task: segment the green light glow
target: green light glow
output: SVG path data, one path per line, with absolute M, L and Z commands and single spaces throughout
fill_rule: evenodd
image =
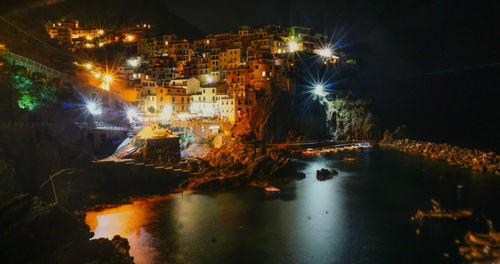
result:
M 12 84 L 15 89 L 19 92 L 19 97 L 17 101 L 18 106 L 22 109 L 26 109 L 30 111 L 34 111 L 48 104 L 56 102 L 57 98 L 56 95 L 56 88 L 48 83 L 45 79 L 39 79 L 33 80 L 23 74 L 18 73 L 13 76 L 12 80 Z

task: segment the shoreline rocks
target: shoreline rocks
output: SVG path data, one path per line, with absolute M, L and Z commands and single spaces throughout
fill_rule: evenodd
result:
M 0 255 L 4 263 L 119 263 L 130 264 L 135 263 L 129 253 L 130 247 L 128 240 L 117 235 L 111 240 L 102 238 L 98 239 L 90 239 L 93 235 L 83 219 L 83 215 L 76 213 L 72 214 L 58 206 L 52 205 L 35 196 L 27 195 L 20 195 L 9 198 L 3 196 L 0 205 L 0 210 L 3 214 L 0 218 L 0 244 L 3 250 Z
M 264 185 L 286 183 L 293 179 L 302 179 L 305 175 L 297 172 L 295 166 L 293 165 L 287 152 L 283 150 L 273 149 L 266 149 L 254 141 L 239 138 L 217 149 L 212 150 L 204 159 L 210 165 L 200 170 L 199 176 L 191 177 L 181 184 L 181 188 L 196 190 L 211 190 L 253 183 L 259 185 Z
M 485 152 L 475 149 L 474 150 L 451 145 L 445 143 L 441 144 L 421 141 L 415 141 L 407 139 L 402 139 L 393 141 L 387 145 L 392 147 L 400 151 L 419 154 L 425 156 L 435 159 L 446 161 L 449 165 L 459 166 L 463 168 L 469 168 L 473 170 L 494 174 L 500 177 L 500 156 L 494 152 Z

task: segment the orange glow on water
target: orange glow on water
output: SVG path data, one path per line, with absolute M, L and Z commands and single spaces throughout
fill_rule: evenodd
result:
M 162 200 L 169 199 L 169 197 L 161 196 L 163 197 L 154 197 L 135 201 L 131 204 L 122 205 L 117 207 L 105 209 L 97 211 L 90 211 L 86 213 L 86 223 L 94 234 L 93 239 L 102 238 L 112 239 L 114 235 L 119 235 L 128 239 L 131 247 L 129 255 L 133 256 L 136 263 L 151 263 L 157 254 L 157 250 L 153 246 L 153 238 L 149 232 L 145 227 L 150 221 L 151 213 L 151 206 L 156 202 Z

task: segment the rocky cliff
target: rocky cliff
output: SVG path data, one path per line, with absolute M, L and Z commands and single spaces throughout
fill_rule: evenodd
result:
M 327 115 L 327 121 L 326 119 L 329 134 L 335 140 L 372 140 L 380 138 L 380 131 L 378 127 L 376 118 L 372 112 L 370 112 L 368 102 L 360 99 L 356 100 L 353 100 L 347 97 L 328 97 L 323 99 L 322 103 L 326 109 Z
M 338 97 L 330 96 L 322 98 L 293 96 L 287 95 L 281 95 L 276 97 L 264 97 L 252 110 L 248 118 L 243 120 L 237 124 L 233 131 L 233 135 L 253 137 L 257 140 L 269 143 L 277 143 L 307 138 L 314 139 L 353 140 L 370 139 L 378 139 L 380 135 L 375 116 L 369 111 L 367 101 L 353 100 L 347 97 Z

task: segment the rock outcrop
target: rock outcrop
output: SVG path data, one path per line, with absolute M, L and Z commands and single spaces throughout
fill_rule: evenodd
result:
M 251 111 L 248 118 L 244 119 L 238 123 L 233 130 L 233 135 L 246 137 L 249 136 L 259 141 L 270 143 L 282 143 L 288 140 L 295 140 L 298 136 L 308 138 L 329 138 L 328 131 L 326 127 L 326 116 L 322 105 L 315 101 L 301 101 L 299 98 L 284 94 L 277 96 L 266 96 L 260 99 L 258 105 L 254 106 Z
M 269 143 L 278 143 L 305 138 L 342 140 L 371 139 L 377 139 L 381 137 L 376 124 L 376 118 L 368 109 L 368 103 L 361 100 L 352 100 L 346 97 L 335 97 L 331 96 L 320 98 L 315 98 L 308 95 L 294 97 L 289 95 L 272 96 L 262 98 L 258 105 L 254 106 L 248 118 L 239 122 L 233 130 L 233 135 L 253 135 L 257 140 Z
M 116 236 L 112 240 L 104 239 L 88 240 L 93 236 L 88 227 L 80 217 L 69 213 L 56 206 L 51 205 L 33 196 L 20 195 L 10 199 L 2 199 L 0 206 L 1 215 L 0 220 L 0 244 L 2 248 L 0 255 L 3 262 L 8 263 L 122 263 L 133 263 L 133 259 L 129 254 L 130 247 L 126 239 Z
M 199 176 L 195 176 L 189 179 L 181 185 L 182 188 L 202 190 L 211 190 L 230 186 L 254 183 L 262 185 L 285 183 L 293 179 L 300 179 L 305 176 L 297 172 L 287 153 L 281 150 L 264 148 L 254 141 L 249 141 L 242 138 L 238 138 L 220 148 L 212 150 L 204 159 L 208 162 L 209 166 L 204 168 L 200 171 Z
M 317 179 L 320 181 L 322 181 L 333 178 L 333 176 L 338 174 L 338 172 L 332 169 L 333 170 L 329 170 L 324 168 L 320 170 L 317 170 L 316 175 Z
M 327 121 L 329 132 L 334 140 L 371 140 L 380 138 L 380 132 L 377 126 L 376 118 L 374 116 L 368 109 L 368 102 L 361 100 L 353 100 L 347 97 L 328 97 L 322 99 L 322 103 L 325 107 L 328 117 Z

